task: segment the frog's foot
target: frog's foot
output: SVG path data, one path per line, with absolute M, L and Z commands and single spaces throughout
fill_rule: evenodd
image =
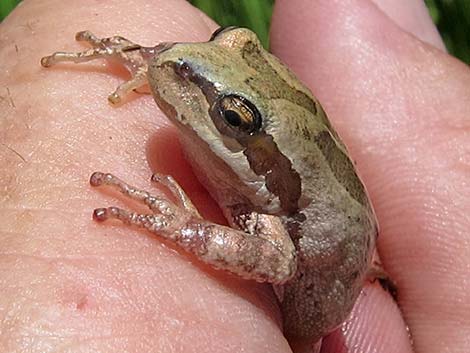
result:
M 200 216 L 196 208 L 190 199 L 181 187 L 172 176 L 156 173 L 152 175 L 151 181 L 158 183 L 163 185 L 170 190 L 174 197 L 176 197 L 185 210 L 197 216 Z
M 379 261 L 375 260 L 372 264 L 368 271 L 367 275 L 368 281 L 373 282 L 378 281 L 383 289 L 388 292 L 392 296 L 395 301 L 397 300 L 398 292 L 398 287 L 385 270 L 382 265 Z
M 146 229 L 177 244 L 203 261 L 215 267 L 228 270 L 248 279 L 279 284 L 285 282 L 294 275 L 296 268 L 295 248 L 284 228 L 280 227 L 280 220 L 276 217 L 265 215 L 258 215 L 256 228 L 258 233 L 252 234 L 209 222 L 200 217 L 196 209 L 182 189 L 173 178 L 157 174 L 153 176 L 152 180 L 163 184 L 170 190 L 177 200 L 179 205 L 170 201 L 165 197 L 153 195 L 143 190 L 137 189 L 109 173 L 94 172 L 90 179 L 90 184 L 95 187 L 106 185 L 114 188 L 126 196 L 146 205 L 154 213 L 148 214 L 142 214 L 125 210 L 117 207 L 99 208 L 94 210 L 93 218 L 100 222 L 111 219 L 117 219 L 125 223 Z M 283 242 L 270 240 L 270 237 L 277 239 L 284 238 Z
M 81 52 L 56 52 L 49 56 L 41 58 L 41 65 L 45 67 L 49 67 L 60 62 L 69 62 L 80 63 L 89 61 L 100 58 L 109 58 L 119 62 L 124 65 L 131 74 L 132 78 L 118 86 L 116 90 L 107 97 L 111 104 L 118 104 L 126 95 L 147 83 L 147 62 L 150 56 L 155 53 L 155 49 L 143 47 L 125 38 L 118 36 L 100 39 L 89 31 L 82 31 L 77 33 L 75 37 L 77 41 L 84 41 L 90 44 L 94 48 Z
M 177 213 L 177 206 L 170 201 L 163 197 L 153 195 L 143 190 L 138 189 L 128 184 L 111 174 L 107 173 L 95 172 L 90 176 L 90 185 L 95 186 L 107 185 L 115 188 L 123 194 L 132 199 L 144 203 L 152 211 L 163 216 L 168 216 Z M 177 199 L 185 211 L 198 216 L 197 210 L 181 188 L 172 177 L 158 174 L 154 174 L 151 181 L 159 182 L 168 188 Z M 109 218 L 117 218 L 121 220 L 126 220 L 131 213 L 119 209 L 115 207 L 99 209 L 94 210 L 94 218 L 99 221 L 103 221 Z

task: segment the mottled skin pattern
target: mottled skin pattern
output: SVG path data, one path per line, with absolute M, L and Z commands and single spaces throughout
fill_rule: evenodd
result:
M 180 130 L 182 144 L 197 176 L 223 210 L 231 228 L 213 224 L 202 219 L 178 185 L 170 178 L 165 183 L 179 199 L 179 205 L 131 187 L 110 174 L 94 173 L 91 180 L 93 186 L 110 185 L 132 198 L 146 203 L 155 214 L 142 215 L 115 208 L 95 209 L 95 220 L 118 218 L 125 222 L 143 227 L 175 242 L 213 266 L 234 272 L 245 278 L 273 283 L 282 309 L 285 335 L 316 342 L 344 321 L 351 309 L 368 274 L 375 246 L 377 231 L 376 221 L 366 193 L 343 144 L 331 126 L 322 108 L 306 87 L 277 59 L 262 48 L 255 34 L 245 29 L 229 28 L 215 33 L 208 43 L 164 43 L 152 48 L 143 48 L 120 37 L 100 40 L 88 32 L 81 32 L 76 37 L 90 43 L 95 48 L 83 54 L 57 53 L 42 60 L 44 67 L 60 61 L 80 62 L 100 57 L 118 58 L 133 74 L 133 78 L 119 87 L 109 98 L 111 102 L 119 101 L 126 93 L 148 81 L 157 104 Z M 162 183 L 162 176 L 155 176 Z

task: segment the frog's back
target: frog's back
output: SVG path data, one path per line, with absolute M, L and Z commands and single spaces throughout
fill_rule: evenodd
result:
M 283 217 L 297 250 L 298 270 L 295 277 L 283 287 L 282 291 L 277 290 L 281 301 L 286 334 L 290 336 L 312 337 L 317 340 L 339 325 L 345 320 L 360 292 L 368 272 L 374 250 L 378 230 L 375 216 L 366 191 L 344 146 L 330 126 L 323 123 L 326 115 L 320 119 L 313 114 L 301 110 L 287 118 L 295 120 L 289 135 L 290 143 L 302 152 L 293 155 L 292 166 L 302 176 L 301 195 L 298 212 Z M 317 111 L 323 111 L 317 102 Z
M 265 111 L 282 112 L 282 116 L 267 116 L 266 131 L 289 158 L 294 171 L 301 176 L 298 210 L 283 217 L 297 250 L 298 270 L 294 278 L 284 285 L 275 288 L 281 302 L 285 331 L 288 336 L 307 337 L 317 340 L 342 323 L 350 312 L 362 288 L 373 255 L 378 228 L 373 210 L 363 184 L 358 176 L 345 146 L 332 126 L 320 104 L 306 87 L 276 58 L 265 52 L 258 52 L 252 48 L 246 48 L 245 56 L 253 55 L 249 60 L 258 72 L 264 73 L 257 78 L 257 83 L 272 90 L 263 90 L 263 101 L 270 105 Z M 274 70 L 282 84 L 274 86 L 263 85 L 261 77 L 272 77 L 267 70 Z

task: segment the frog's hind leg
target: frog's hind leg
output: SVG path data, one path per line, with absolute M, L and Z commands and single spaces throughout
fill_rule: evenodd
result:
M 125 38 L 118 36 L 100 39 L 89 31 L 82 31 L 77 33 L 75 37 L 77 41 L 84 41 L 90 44 L 94 48 L 80 52 L 56 52 L 49 56 L 41 58 L 41 65 L 45 67 L 49 67 L 60 62 L 69 62 L 80 63 L 89 61 L 100 58 L 107 58 L 112 59 L 124 65 L 131 74 L 131 79 L 119 85 L 115 91 L 107 97 L 111 104 L 118 104 L 129 92 L 133 91 L 147 83 L 147 61 L 149 57 L 149 53 L 153 53 L 152 48 L 145 48 Z
M 294 245 L 277 217 L 266 215 L 259 215 L 257 223 L 254 227 L 257 231 L 255 235 L 210 222 L 201 218 L 192 204 L 177 183 L 170 177 L 156 175 L 152 179 L 165 185 L 170 189 L 181 205 L 177 205 L 162 196 L 156 196 L 132 186 L 119 179 L 111 174 L 96 172 L 90 177 L 90 184 L 95 187 L 106 185 L 116 189 L 126 196 L 148 206 L 153 213 L 147 214 L 132 212 L 117 207 L 99 208 L 94 210 L 93 219 L 101 222 L 111 219 L 117 219 L 125 223 L 143 228 L 177 244 L 187 251 L 193 253 L 201 260 L 216 267 L 234 272 L 244 278 L 265 282 L 280 284 L 290 279 L 295 273 L 297 264 Z M 282 242 L 269 240 L 271 236 L 275 239 L 282 236 L 286 241 Z

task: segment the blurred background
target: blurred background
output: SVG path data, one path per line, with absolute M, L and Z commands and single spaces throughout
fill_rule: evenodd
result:
M 274 0 L 188 0 L 194 5 L 201 9 L 222 26 L 234 25 L 248 27 L 256 32 L 266 47 L 268 47 L 268 40 L 269 26 Z M 443 38 L 449 52 L 467 63 L 470 63 L 470 0 L 425 0 L 427 7 Z M 21 0 L 0 0 L 0 20 L 6 17 Z

